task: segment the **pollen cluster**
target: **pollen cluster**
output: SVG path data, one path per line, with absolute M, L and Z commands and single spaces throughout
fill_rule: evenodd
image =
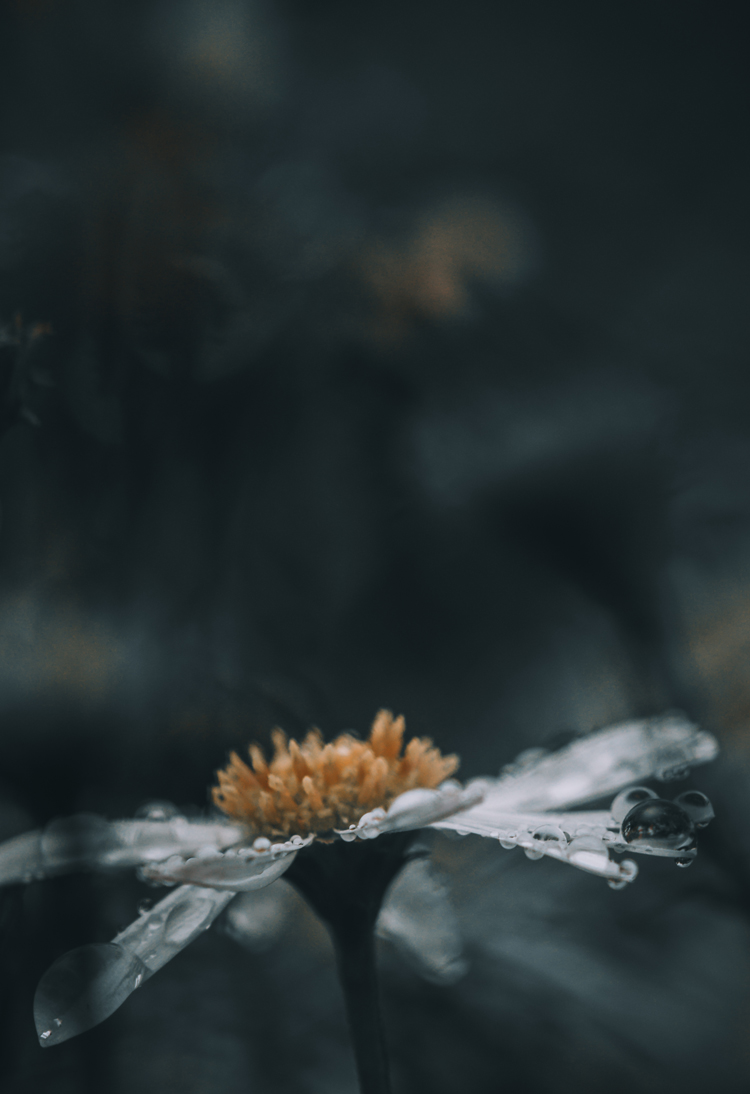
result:
M 429 738 L 413 738 L 402 752 L 405 724 L 403 716 L 394 719 L 390 711 L 379 711 L 366 742 L 345 733 L 326 745 L 317 729 L 311 730 L 301 743 L 288 739 L 280 728 L 273 731 L 274 756 L 267 762 L 260 746 L 250 745 L 251 767 L 234 752 L 226 769 L 217 772 L 219 785 L 212 790 L 214 803 L 234 820 L 247 824 L 256 835 L 282 836 L 318 834 L 355 824 L 374 807 L 388 808 L 393 799 L 409 789 L 436 787 L 458 769 L 458 756 L 443 756 Z

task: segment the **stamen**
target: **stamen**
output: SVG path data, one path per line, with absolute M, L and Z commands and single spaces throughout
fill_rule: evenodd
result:
M 218 785 L 213 790 L 213 801 L 229 816 L 249 826 L 256 833 L 274 836 L 307 835 L 355 825 L 364 813 L 378 806 L 385 808 L 400 794 L 416 787 L 433 789 L 454 773 L 458 766 L 457 756 L 443 756 L 428 738 L 413 738 L 401 754 L 405 727 L 403 715 L 395 719 L 389 711 L 381 710 L 375 718 L 369 740 L 364 742 L 346 733 L 325 746 L 320 732 L 313 728 L 300 743 L 288 739 L 280 728 L 272 732 L 274 754 L 269 763 L 258 745 L 248 747 L 252 769 L 233 752 L 228 767 L 218 773 Z

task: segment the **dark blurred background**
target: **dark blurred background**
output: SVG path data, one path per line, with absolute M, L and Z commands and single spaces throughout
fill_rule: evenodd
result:
M 750 1074 L 750 662 L 750 442 L 747 46 L 741 4 L 688 0 L 347 3 L 331 0 L 6 0 L 0 19 L 0 375 L 2 402 L 0 454 L 0 838 L 77 810 L 125 817 L 150 798 L 205 808 L 207 787 L 229 749 L 283 728 L 365 731 L 379 706 L 406 713 L 408 728 L 463 756 L 462 775 L 494 774 L 520 750 L 674 706 L 719 735 L 723 757 L 693 780 L 714 798 L 718 816 L 690 872 L 648 859 L 634 888 L 615 894 L 594 878 L 471 839 L 435 846 L 464 940 L 468 973 L 454 984 L 427 983 L 383 944 L 384 991 L 397 1094 L 747 1091 Z M 266 947 L 240 947 L 219 931 L 199 939 L 100 1028 L 47 1053 L 37 1047 L 30 1007 L 37 978 L 61 952 L 88 941 L 106 941 L 133 918 L 145 889 L 131 878 L 80 876 L 5 891 L 0 909 L 0 1088 L 10 1094 L 354 1094 L 354 1075 L 329 945 L 321 927 L 299 906 Z

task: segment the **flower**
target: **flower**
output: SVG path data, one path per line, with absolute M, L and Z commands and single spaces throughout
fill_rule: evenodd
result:
M 443 757 L 428 739 L 414 739 L 403 749 L 404 720 L 381 710 L 365 743 L 347 734 L 326 745 L 315 729 L 300 744 L 275 731 L 273 758 L 268 762 L 257 745 L 250 748 L 251 767 L 233 754 L 212 795 L 224 817 L 190 822 L 160 803 L 145 810 L 145 816 L 113 822 L 85 815 L 64 819 L 0 844 L 0 884 L 12 884 L 76 869 L 138 866 L 143 879 L 175 888 L 107 944 L 91 944 L 65 954 L 46 972 L 37 991 L 34 1013 L 41 1045 L 59 1043 L 105 1020 L 138 987 L 207 928 L 239 893 L 261 889 L 279 879 L 312 844 L 365 842 L 425 828 L 494 838 L 505 848 L 522 847 L 531 860 L 547 856 L 607 879 L 612 888 L 621 888 L 636 878 L 637 868 L 631 858 L 619 862 L 612 856 L 627 851 L 672 858 L 688 866 L 696 854 L 695 835 L 714 815 L 707 797 L 691 789 L 668 802 L 648 787 L 633 785 L 650 778 L 666 781 L 682 777 L 693 766 L 715 758 L 716 740 L 678 714 L 629 722 L 577 739 L 557 752 L 529 749 L 496 778 L 474 779 L 464 786 L 450 778 L 458 764 L 456 757 Z M 569 809 L 616 793 L 609 810 Z M 386 872 L 390 880 L 402 860 Z

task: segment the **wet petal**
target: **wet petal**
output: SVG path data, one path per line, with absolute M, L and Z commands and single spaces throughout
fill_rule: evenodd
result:
M 156 884 L 189 884 L 234 892 L 243 892 L 261 889 L 279 878 L 291 865 L 297 852 L 311 843 L 314 837 L 310 836 L 305 840 L 295 837 L 285 843 L 272 844 L 267 851 L 244 847 L 237 850 L 231 849 L 225 852 L 211 851 L 192 858 L 185 859 L 174 855 L 165 862 L 144 866 L 140 872 L 143 879 Z
M 293 887 L 282 878 L 276 883 L 260 890 L 240 893 L 232 902 L 222 922 L 222 931 L 239 944 L 252 952 L 265 953 L 278 939 L 289 922 L 298 904 L 302 899 Z
M 605 878 L 615 883 L 632 881 L 638 873 L 634 863 L 616 862 L 610 856 L 610 850 L 636 850 L 640 848 L 623 844 L 619 825 L 614 824 L 608 811 L 584 811 L 565 813 L 525 813 L 499 812 L 485 802 L 463 814 L 437 822 L 433 827 L 465 834 L 475 834 L 496 839 L 506 848 L 521 847 L 531 860 L 549 857 Z
M 712 760 L 717 755 L 718 745 L 712 735 L 701 730 L 681 715 L 666 715 L 661 717 L 624 723 L 587 736 L 554 753 L 541 753 L 538 749 L 508 769 L 488 790 L 487 800 L 507 810 L 553 809 L 586 802 L 617 791 L 628 784 L 652 777 L 663 780 L 681 777 L 690 767 Z
M 233 898 L 233 893 L 183 885 L 171 893 L 107 944 L 94 944 L 81 947 L 64 955 L 49 968 L 38 985 L 34 1003 L 35 1022 L 41 1046 L 47 1047 L 60 1043 L 98 1024 L 114 1012 L 130 994 L 206 929 Z
M 357 825 L 353 825 L 347 830 L 336 830 L 344 840 L 374 838 L 385 832 L 406 831 L 425 827 L 440 819 L 470 808 L 483 800 L 487 784 L 485 780 L 475 780 L 464 787 L 452 780 L 444 783 L 436 789 L 419 788 L 407 791 L 394 799 L 388 810 L 378 809 L 364 815 Z
M 428 860 L 420 858 L 407 864 L 390 887 L 377 921 L 377 934 L 391 943 L 405 960 L 425 979 L 434 983 L 451 984 L 460 979 L 468 971 L 468 965 L 463 956 L 463 944 L 457 918 L 450 903 L 446 888 L 435 875 Z
M 139 819 L 110 822 L 95 815 L 82 814 L 53 821 L 43 830 L 26 833 L 0 845 L 0 884 L 13 884 L 76 870 L 133 866 L 164 859 L 174 854 L 190 855 L 207 846 L 222 848 L 235 844 L 246 835 L 240 827 L 223 823 L 190 822 L 183 817 L 175 817 L 165 821 Z

